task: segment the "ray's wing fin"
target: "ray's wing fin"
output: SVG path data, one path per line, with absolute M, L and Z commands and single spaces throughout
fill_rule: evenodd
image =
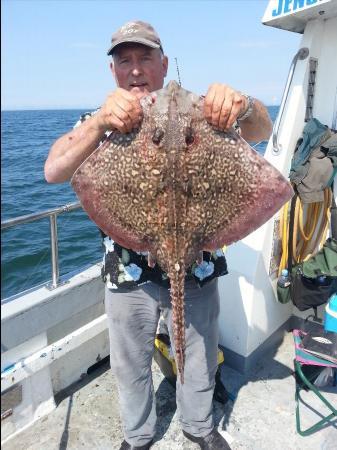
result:
M 189 175 L 189 206 L 187 212 L 187 220 L 190 227 L 194 226 L 194 234 L 200 248 L 211 250 L 230 244 L 243 238 L 261 226 L 277 212 L 294 194 L 290 184 L 281 173 L 264 158 L 254 150 L 233 130 L 226 132 L 214 130 L 205 120 L 198 120 L 193 123 L 195 138 L 185 162 L 185 169 Z
M 98 149 L 97 149 L 85 160 L 72 177 L 71 183 L 83 207 L 91 219 L 109 236 L 120 244 L 136 251 L 148 250 L 151 230 L 149 224 L 156 215 L 156 210 L 153 200 L 156 196 L 161 182 L 161 163 L 158 159 L 158 154 L 154 145 L 151 146 L 151 139 L 146 122 L 139 130 L 124 134 L 116 132 L 111 134 Z

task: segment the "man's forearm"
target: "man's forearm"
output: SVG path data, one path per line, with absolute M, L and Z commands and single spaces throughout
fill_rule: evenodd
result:
M 247 141 L 256 142 L 263 140 L 268 140 L 271 134 L 272 130 L 272 123 L 267 110 L 263 104 L 258 100 L 254 99 L 254 104 L 252 113 L 247 119 L 240 121 L 241 134 L 243 138 Z
M 105 131 L 99 129 L 96 125 L 94 117 L 87 120 L 82 124 L 73 130 L 58 139 L 53 145 L 51 149 L 45 165 L 45 177 L 48 183 L 59 183 L 68 181 L 76 170 L 81 164 L 97 147 L 104 136 Z

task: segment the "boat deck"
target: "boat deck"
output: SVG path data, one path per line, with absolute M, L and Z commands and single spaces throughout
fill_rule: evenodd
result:
M 222 379 L 228 391 L 236 396 L 235 401 L 228 401 L 226 405 L 214 401 L 215 418 L 220 431 L 227 439 L 233 450 L 291 450 L 299 449 L 308 450 L 331 450 L 336 448 L 337 432 L 337 421 L 330 422 L 324 429 L 304 438 L 297 434 L 295 424 L 295 404 L 294 397 L 295 385 L 292 373 L 294 350 L 292 334 L 286 332 L 282 344 L 273 352 L 265 356 L 253 370 L 244 376 L 224 365 L 222 369 Z M 37 421 L 31 426 L 2 445 L 2 450 L 73 450 L 78 449 L 103 450 L 118 449 L 123 438 L 118 409 L 116 384 L 107 363 L 73 385 L 56 398 L 57 408 L 50 414 Z M 153 450 L 172 450 L 177 449 L 192 450 L 200 448 L 189 441 L 182 435 L 177 419 L 174 388 L 164 378 L 155 362 L 153 368 L 154 385 L 156 390 L 158 422 Z M 303 418 L 304 426 L 313 424 L 312 419 L 317 421 L 319 418 L 314 410 L 326 413 L 326 408 L 313 400 L 311 409 L 306 409 Z M 337 387 L 329 387 L 327 396 L 333 403 L 337 402 Z M 307 401 L 310 394 L 302 396 Z

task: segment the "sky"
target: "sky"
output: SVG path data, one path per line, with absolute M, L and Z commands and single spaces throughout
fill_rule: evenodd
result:
M 109 47 L 112 33 L 127 21 L 138 19 L 151 23 L 159 34 L 170 63 L 166 82 L 177 77 L 175 62 L 177 58 L 182 86 L 199 94 L 205 93 L 212 82 L 222 82 L 259 99 L 267 105 L 278 105 L 281 99 L 291 61 L 300 45 L 301 35 L 263 25 L 261 20 L 268 4 L 267 0 L 249 0 L 187 1 L 169 0 L 165 1 L 63 0 L 1 0 L 1 88 L 1 109 L 50 109 L 95 108 L 102 104 L 109 93 L 116 87 L 109 68 L 110 59 L 106 54 Z

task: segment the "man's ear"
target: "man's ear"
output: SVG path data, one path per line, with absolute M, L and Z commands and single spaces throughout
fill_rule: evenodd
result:
M 164 77 L 166 77 L 168 68 L 168 57 L 165 55 L 164 55 L 162 60 Z
M 115 77 L 115 71 L 113 61 L 111 61 L 109 67 L 110 65 L 110 69 L 111 71 L 113 76 Z

